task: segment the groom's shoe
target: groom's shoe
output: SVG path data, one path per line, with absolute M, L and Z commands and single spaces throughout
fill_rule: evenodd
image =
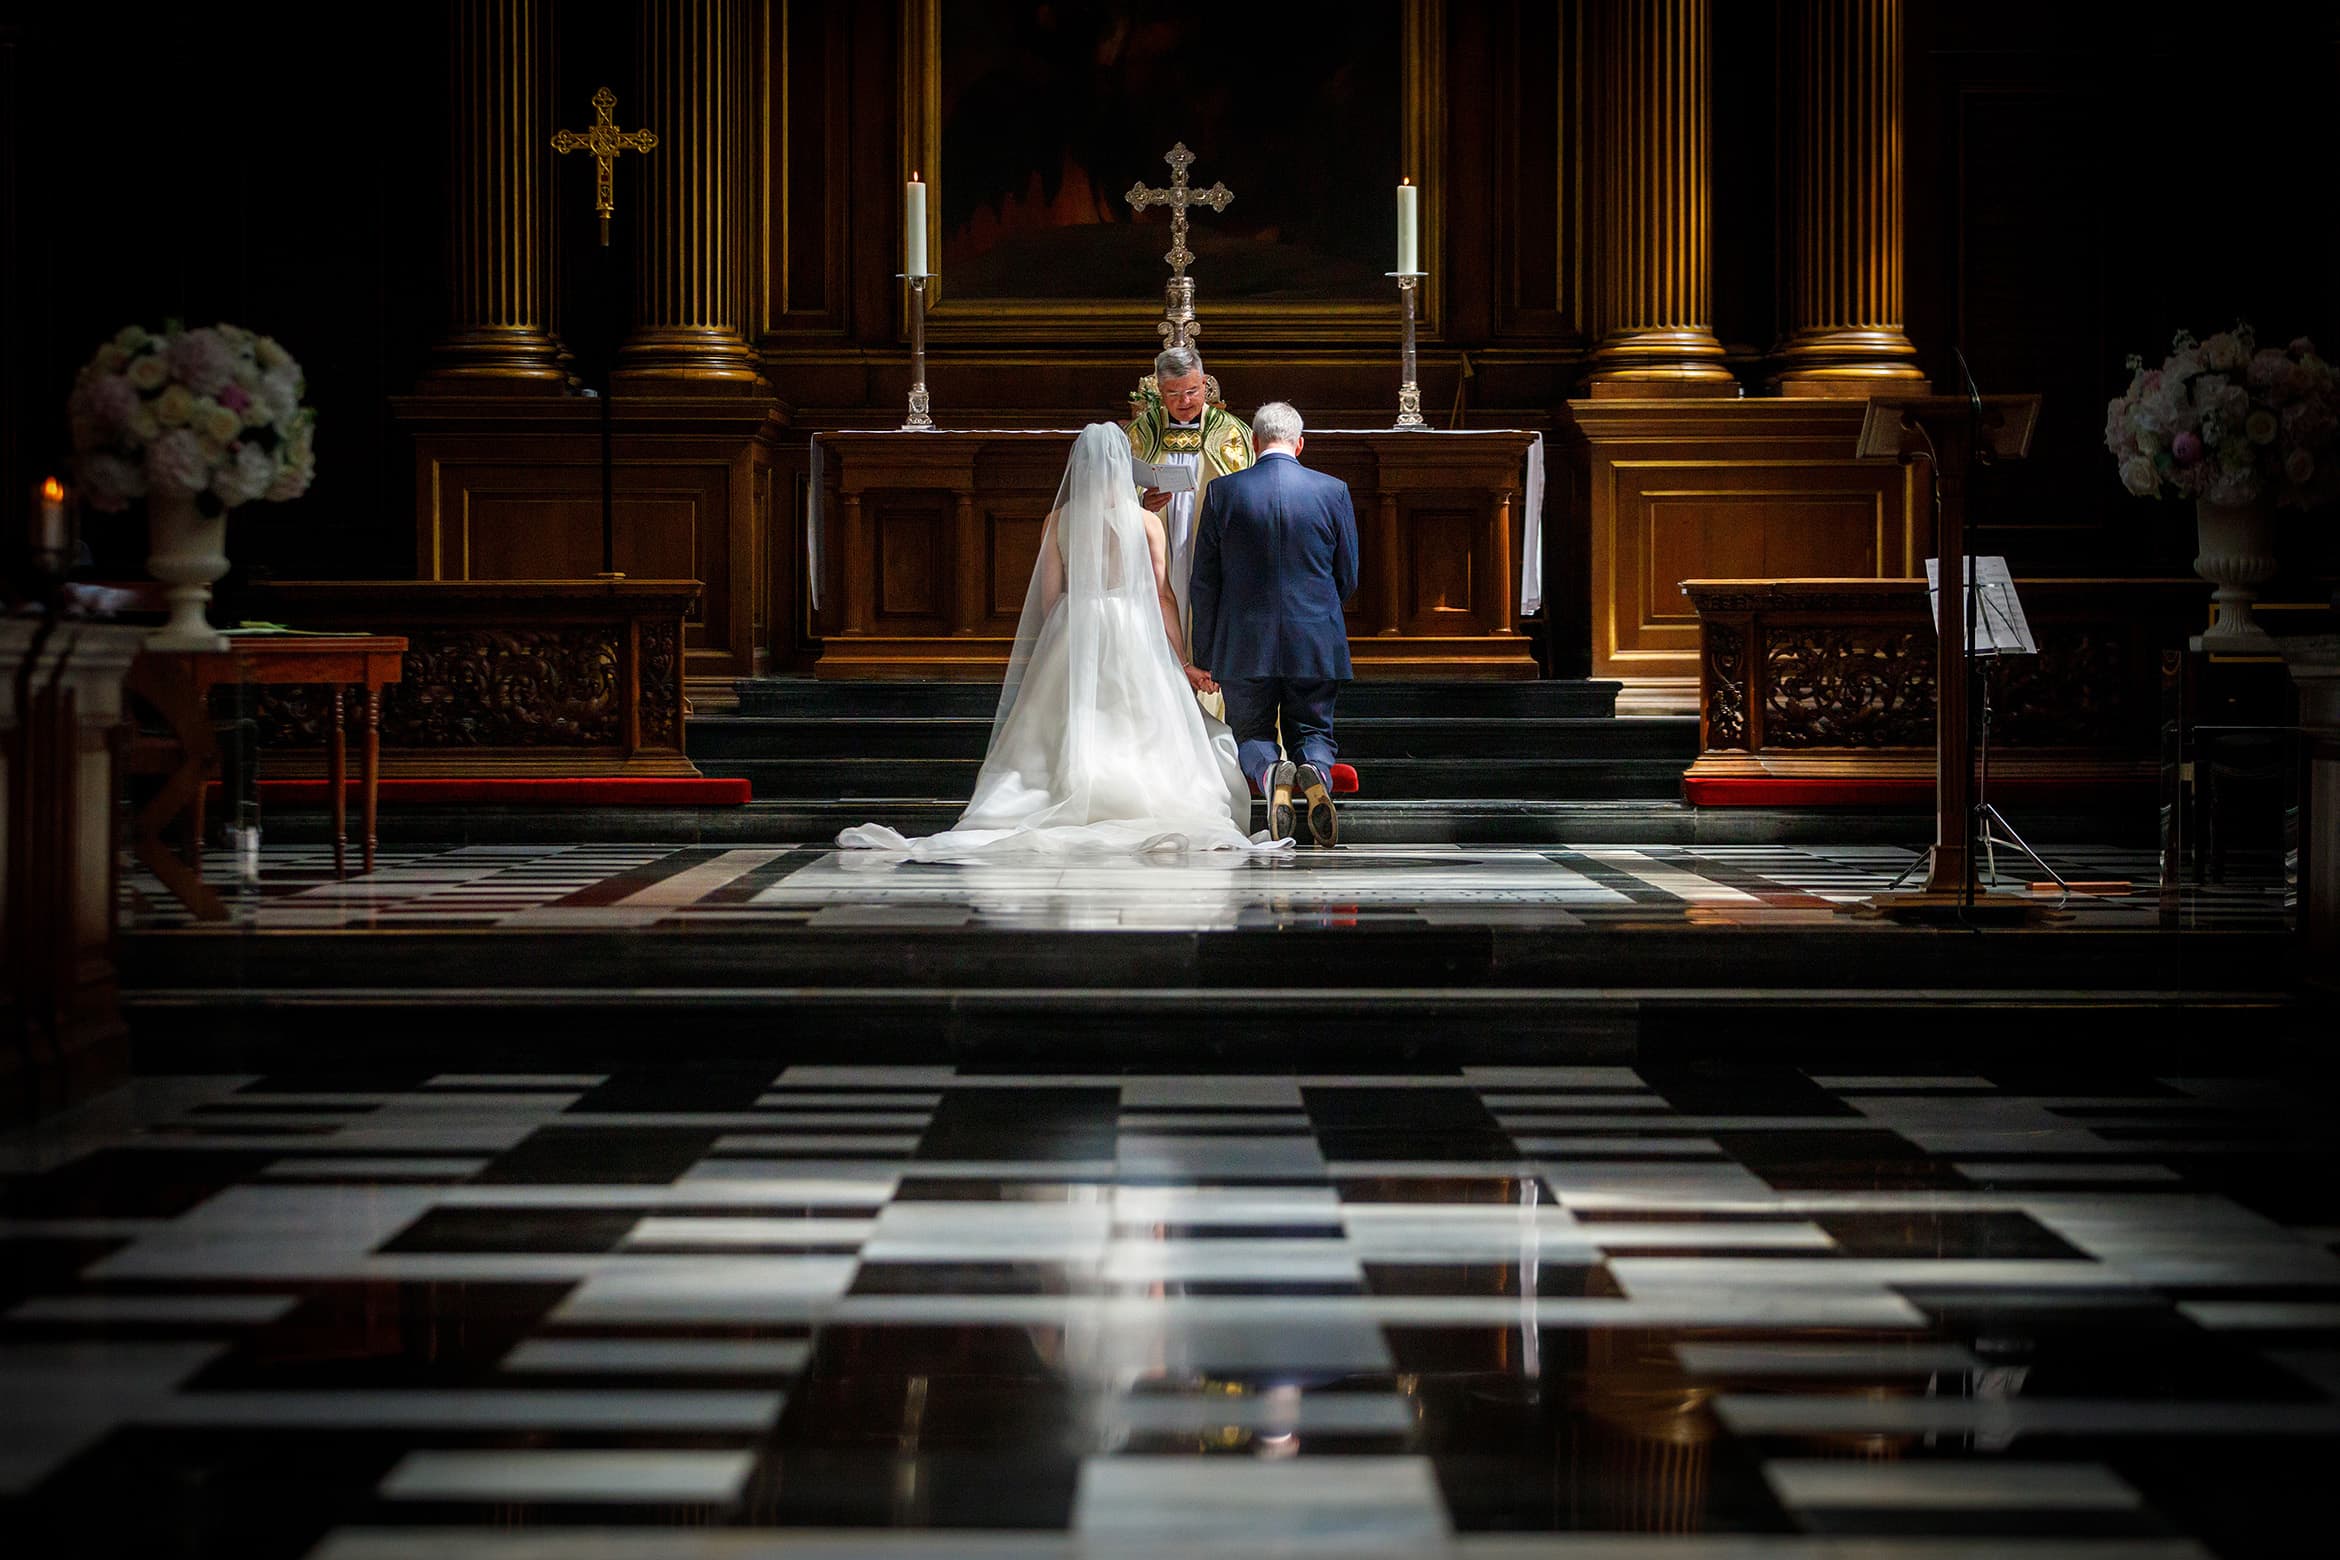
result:
M 1306 800 L 1308 826 L 1315 844 L 1323 848 L 1337 847 L 1339 840 L 1338 816 L 1329 783 L 1324 773 L 1312 764 L 1303 763 L 1297 766 L 1294 783 Z
M 1289 839 L 1295 836 L 1296 821 L 1293 804 L 1293 794 L 1296 784 L 1297 767 L 1290 762 L 1279 762 L 1270 769 L 1268 797 L 1268 832 L 1271 839 Z

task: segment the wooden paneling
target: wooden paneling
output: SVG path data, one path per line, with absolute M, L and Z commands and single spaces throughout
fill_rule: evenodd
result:
M 1068 432 L 846 432 L 822 434 L 827 548 L 834 557 L 839 597 L 816 669 L 824 677 L 993 678 L 1005 665 L 1042 527 L 1074 435 Z M 1530 643 L 1515 627 L 1520 496 L 1531 435 L 1499 432 L 1447 437 L 1428 433 L 1319 431 L 1308 438 L 1308 463 L 1348 483 L 1359 521 L 1362 575 L 1347 618 L 1358 675 L 1522 679 L 1537 675 Z
M 768 339 L 841 334 L 845 323 L 846 212 L 849 64 L 854 9 L 849 0 L 759 0 L 754 54 L 759 83 L 756 110 L 760 144 L 759 247 L 755 256 L 753 332 Z
M 1860 402 L 1749 400 L 1705 403 L 1591 401 L 1571 402 L 1570 489 L 1590 535 L 1593 673 L 1644 685 L 1688 710 L 1694 702 L 1698 657 L 1696 620 L 1678 588 L 1685 578 L 1805 574 L 1899 578 L 1919 572 L 1930 538 L 1905 467 L 1851 458 L 1864 408 Z
M 868 501 L 876 549 L 876 616 L 897 630 L 916 624 L 939 624 L 946 615 L 946 592 L 950 576 L 949 500 L 942 496 L 886 494 Z
M 628 577 L 698 580 L 705 587 L 685 637 L 691 676 L 710 679 L 748 675 L 761 665 L 757 597 L 780 573 L 793 599 L 796 573 L 768 559 L 771 447 L 781 424 L 774 410 L 743 401 L 621 397 L 613 405 L 615 564 Z M 602 569 L 600 429 L 593 402 L 433 396 L 401 399 L 392 404 L 415 438 L 415 574 L 426 579 L 458 581 L 590 579 Z
M 1407 630 L 1418 633 L 1453 632 L 1460 622 L 1477 627 L 1481 611 L 1475 593 L 1475 554 L 1479 549 L 1483 524 L 1472 510 L 1418 506 L 1402 513 L 1410 558 Z
M 987 591 L 984 608 L 994 623 L 1004 622 L 1012 632 L 1026 599 L 1045 524 L 1045 513 L 994 506 L 987 511 Z

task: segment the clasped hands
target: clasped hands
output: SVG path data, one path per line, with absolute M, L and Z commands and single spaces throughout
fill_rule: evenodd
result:
M 1194 692 L 1199 695 L 1219 693 L 1219 686 L 1208 671 L 1201 668 L 1189 665 L 1184 668 L 1184 674 Z

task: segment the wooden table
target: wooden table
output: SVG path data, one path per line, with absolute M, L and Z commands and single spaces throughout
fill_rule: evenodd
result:
M 180 739 L 187 758 L 138 817 L 137 846 L 140 856 L 199 916 L 205 913 L 199 875 L 204 760 L 209 751 L 209 692 L 215 686 L 272 685 L 322 685 L 332 691 L 327 743 L 336 877 L 346 876 L 346 720 L 348 691 L 357 690 L 364 710 L 361 762 L 362 871 L 371 872 L 375 860 L 380 748 L 379 732 L 382 689 L 400 681 L 407 640 L 403 636 L 350 634 L 234 637 L 227 650 L 212 652 L 146 652 L 133 667 L 130 686 L 158 710 Z M 180 813 L 192 810 L 197 868 L 192 872 L 160 849 L 161 831 Z M 197 896 L 192 898 L 182 879 L 191 879 Z

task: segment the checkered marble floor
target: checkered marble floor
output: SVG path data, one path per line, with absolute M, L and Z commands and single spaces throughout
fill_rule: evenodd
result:
M 1530 848 L 1377 845 L 1249 859 L 1221 855 L 926 865 L 816 846 L 703 847 L 584 844 L 384 849 L 374 874 L 334 880 L 329 847 L 284 846 L 265 849 L 257 884 L 237 885 L 230 861 L 206 859 L 238 922 L 260 929 L 412 928 L 675 929 L 721 925 L 1197 930 L 1398 921 L 1416 925 L 1612 926 L 1650 923 L 1748 925 L 1848 924 L 1838 909 L 1887 887 L 1914 859 L 1907 849 L 1868 846 L 1598 846 Z M 2167 926 L 2154 885 L 2158 866 L 2150 852 L 2094 847 L 2048 855 L 2068 878 L 2132 883 L 2131 894 L 2075 897 L 2065 905 L 2067 924 L 2097 928 Z M 2287 912 L 2281 887 L 2258 881 L 2187 889 L 2174 913 L 2175 925 L 2210 928 L 2280 928 Z M 127 878 L 129 924 L 149 930 L 191 924 L 187 914 L 142 870 Z
M 2326 1090 L 2294 1080 L 2053 1070 L 1902 1076 L 1688 1063 L 1313 1074 L 1044 1073 L 880 1066 L 672 1068 L 604 1073 L 155 1077 L 0 1145 L 0 1528 L 38 1555 L 318 1556 L 318 1560 L 1264 1554 L 1616 1557 L 2287 1556 L 2323 1551 L 2340 1426 L 2340 1186 Z M 1600 858 L 1544 852 L 1564 872 Z

